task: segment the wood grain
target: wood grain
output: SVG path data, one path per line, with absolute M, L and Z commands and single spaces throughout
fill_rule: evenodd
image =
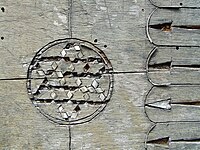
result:
M 189 0 L 150 0 L 153 2 L 151 3 L 159 7 L 198 7 L 200 6 L 200 2 L 197 0 L 187 1 Z
M 154 122 L 175 122 L 186 121 L 190 122 L 199 121 L 200 119 L 198 113 L 199 115 L 199 104 L 200 96 L 198 93 L 200 92 L 199 90 L 199 86 L 172 86 L 168 87 L 155 87 L 149 91 L 149 93 L 147 96 L 145 103 L 145 111 L 149 119 Z
M 200 20 L 198 19 L 198 15 L 200 10 L 198 9 L 181 8 L 179 9 L 160 9 L 154 10 L 150 16 L 148 24 L 149 38 L 151 38 L 152 42 L 157 45 L 160 46 L 194 46 L 198 47 L 200 42 L 199 41 L 199 32 L 200 32 L 199 28 Z
M 150 132 L 148 134 L 146 144 L 147 142 L 146 149 L 149 150 L 155 150 L 178 149 L 190 150 L 192 149 L 196 150 L 199 149 L 199 123 L 170 123 L 166 124 L 158 124 L 152 128 Z M 179 131 L 177 135 L 177 130 Z
M 192 121 L 199 121 L 199 110 L 198 106 L 192 105 L 188 107 L 174 105 L 172 111 L 168 112 L 164 110 L 150 109 L 144 104 L 154 103 L 169 96 L 173 102 L 199 102 L 199 90 L 198 86 L 191 87 L 187 85 L 183 87 L 179 86 L 158 87 L 154 87 L 151 93 L 147 93 L 153 86 L 148 80 L 146 72 L 146 63 L 148 55 L 155 45 L 150 42 L 146 35 L 145 27 L 149 14 L 156 8 L 147 0 L 76 0 L 14 0 L 1 0 L 0 5 L 0 101 L 1 108 L 0 110 L 1 116 L 0 127 L 0 149 L 14 149 L 19 150 L 27 149 L 50 150 L 57 149 L 62 150 L 66 149 L 75 150 L 96 150 L 100 149 L 117 150 L 125 149 L 134 150 L 145 150 L 145 142 L 162 138 L 169 137 L 173 140 L 186 139 L 194 139 L 198 138 L 198 124 Z M 110 101 L 104 111 L 90 122 L 84 124 L 71 126 L 69 131 L 69 126 L 62 126 L 53 123 L 43 116 L 32 104 L 27 93 L 26 80 L 28 67 L 37 51 L 50 42 L 65 38 L 77 38 L 89 41 L 101 49 L 112 63 L 114 70 L 112 73 L 114 76 L 114 90 Z M 151 35 L 156 44 L 169 45 L 174 47 L 159 47 L 155 56 L 151 58 L 149 65 L 153 65 L 173 60 L 174 65 L 199 65 L 199 30 L 192 31 L 183 29 L 173 29 L 173 31 L 168 33 L 156 29 L 150 28 Z M 158 9 L 150 21 L 150 25 L 160 24 L 167 20 L 173 20 L 176 25 L 199 25 L 199 9 L 194 9 L 182 8 L 177 10 L 167 9 Z M 172 83 L 181 84 L 186 83 L 199 84 L 199 69 L 182 70 L 179 68 L 165 74 L 153 71 L 149 74 L 152 80 L 161 83 L 165 81 Z M 170 149 L 178 150 L 183 149 L 199 149 L 199 143 L 195 142 L 191 144 L 186 142 L 178 143 L 171 143 Z M 147 143 L 147 150 L 159 150 L 163 148 L 158 145 Z M 183 1 L 183 6 L 192 6 L 197 1 L 193 0 L 189 2 Z M 159 1 L 158 5 L 167 5 L 169 1 Z M 148 117 L 156 122 L 168 122 L 161 124 L 151 122 Z M 152 125 L 156 125 L 152 131 Z
M 151 82 L 157 84 L 180 84 L 186 84 L 190 85 L 191 84 L 195 85 L 199 85 L 199 74 L 200 68 L 199 64 L 200 64 L 199 48 L 191 47 L 162 47 L 164 48 L 158 47 L 160 48 L 153 49 L 151 55 L 149 55 L 149 61 L 147 62 L 148 76 Z

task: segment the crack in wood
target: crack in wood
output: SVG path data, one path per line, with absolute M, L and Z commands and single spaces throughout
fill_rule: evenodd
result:
M 169 70 L 173 68 L 190 68 L 191 69 L 200 68 L 200 64 L 188 64 L 190 65 L 184 64 L 173 64 L 173 61 L 165 61 L 167 62 L 159 63 L 149 64 L 149 68 L 160 69 L 168 69 Z
M 169 22 L 167 22 L 159 24 L 149 25 L 150 28 L 156 29 L 164 31 L 170 31 L 168 32 L 172 31 L 172 27 L 171 29 L 173 21 Z
M 149 25 L 150 28 L 161 30 L 167 32 L 171 32 L 173 27 L 176 28 L 186 29 L 191 30 L 199 30 L 200 29 L 200 25 L 172 25 L 173 21 L 169 21 L 171 22 L 160 23 L 160 24 Z
M 147 144 L 156 144 L 160 145 L 169 146 L 170 140 L 170 138 L 168 137 L 163 137 L 165 138 L 161 138 L 153 140 L 147 141 Z
M 99 105 L 106 104 L 110 101 L 109 100 L 99 101 L 83 100 L 75 100 L 71 99 L 73 100 L 67 99 L 47 99 L 35 98 L 31 101 L 34 101 L 38 103 L 39 104 L 48 104 L 52 103 L 61 104 L 68 103 L 69 101 L 73 103 L 74 104 L 85 105 L 83 104 L 95 105 Z
M 33 92 L 33 95 L 37 95 L 40 94 L 40 90 L 44 90 L 59 89 L 69 90 L 73 91 L 80 88 L 80 86 L 71 86 L 67 85 L 63 86 L 47 85 L 40 85 L 38 89 L 34 94 Z
M 68 13 L 67 11 L 68 15 L 68 25 L 69 37 L 72 38 L 72 33 L 73 35 L 72 31 L 73 33 L 72 28 L 72 14 L 73 4 L 73 0 L 68 0 L 69 6 Z
M 97 61 L 97 63 L 103 63 L 102 59 L 101 58 L 89 57 L 86 59 L 85 57 L 84 59 L 80 58 L 75 58 L 74 60 L 70 60 L 70 58 L 69 57 L 55 56 L 51 56 L 47 57 L 42 57 L 37 59 L 40 61 L 45 61 L 46 62 L 51 61 L 49 62 L 54 61 L 59 61 L 63 59 L 64 60 L 67 62 L 76 63 L 80 62 L 78 61 L 86 63 L 87 62 L 92 62 Z
M 165 138 L 161 138 L 153 140 L 147 141 L 147 144 L 151 144 L 158 145 L 166 147 L 168 147 L 173 143 L 182 143 L 186 144 L 195 143 L 200 143 L 200 138 L 192 139 L 187 138 L 189 139 L 179 139 L 173 140 L 169 137 L 163 137 Z

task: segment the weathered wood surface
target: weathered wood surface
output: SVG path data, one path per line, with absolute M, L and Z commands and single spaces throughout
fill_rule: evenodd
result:
M 170 123 L 166 124 L 159 124 L 155 126 L 154 125 L 147 135 L 146 146 L 146 150 L 157 150 L 176 149 L 193 150 L 197 150 L 200 148 L 199 141 L 199 123 Z M 177 135 L 177 130 L 179 131 Z
M 1 44 L 2 49 L 7 49 L 2 53 L 2 57 L 8 58 L 2 61 L 0 78 L 11 78 L 26 77 L 26 72 L 28 65 L 35 54 L 35 52 L 51 41 L 63 38 L 70 37 L 70 32 L 72 32 L 73 37 L 86 40 L 92 42 L 96 39 L 99 41 L 95 44 L 105 52 L 107 56 L 113 64 L 114 70 L 119 71 L 132 71 L 143 70 L 146 56 L 148 52 L 145 49 L 145 17 L 144 19 L 145 14 L 142 10 L 145 4 L 143 0 L 137 4 L 135 2 L 129 1 L 124 2 L 108 1 L 106 5 L 103 0 L 98 2 L 92 1 L 73 1 L 73 12 L 69 16 L 69 2 L 63 1 L 58 2 L 53 0 L 51 1 L 30 1 L 22 2 L 6 1 L 1 2 L 3 7 L 5 5 L 5 12 L 1 14 L 3 16 L 1 25 L 2 34 L 5 38 Z M 69 18 L 70 20 L 71 27 L 68 27 L 69 23 L 68 22 Z M 23 18 L 19 21 L 16 21 L 19 17 Z M 107 44 L 107 48 L 103 47 Z M 25 7 L 28 11 L 24 10 Z M 119 6 L 115 6 L 117 3 Z M 110 12 L 113 15 L 109 15 Z M 136 20 L 133 22 L 130 20 Z
M 0 138 L 0 149 L 37 149 L 42 150 L 57 149 L 116 149 L 145 150 L 145 140 L 153 123 L 146 116 L 144 107 L 146 95 L 152 86 L 149 82 L 146 73 L 146 63 L 148 55 L 154 46 L 147 40 L 145 28 L 146 22 L 150 13 L 155 7 L 147 0 L 134 1 L 130 0 L 68 0 L 70 1 L 62 0 L 58 1 L 54 0 L 22 0 L 0 0 L 0 7 L 5 7 L 0 12 L 0 29 L 1 37 L 0 44 L 0 80 L 0 101 L 1 105 Z M 111 62 L 113 67 L 114 83 L 114 89 L 111 99 L 105 109 L 96 118 L 89 122 L 84 124 L 70 126 L 71 134 L 69 134 L 69 127 L 54 124 L 42 115 L 32 104 L 27 93 L 26 83 L 26 79 L 28 67 L 37 51 L 50 42 L 59 39 L 72 37 L 86 40 L 103 50 L 107 57 Z M 159 48 L 156 56 L 151 59 L 150 64 L 161 63 L 173 56 L 173 60 L 179 64 L 190 65 L 199 65 L 199 52 L 198 48 L 184 48 L 180 47 L 178 52 L 176 48 Z M 166 123 L 161 126 L 157 124 L 155 130 L 151 130 L 159 133 L 160 129 L 164 137 L 174 135 L 186 138 L 185 133 L 182 129 L 187 129 L 191 126 L 194 130 L 187 130 L 191 138 L 200 138 L 191 134 L 194 132 L 198 133 L 198 124 L 191 123 L 186 124 L 175 123 L 183 119 L 172 118 L 174 114 L 167 116 L 163 113 L 164 121 L 176 121 L 166 129 Z M 165 87 L 163 92 L 159 87 L 155 87 L 158 91 L 154 98 L 149 100 L 156 101 L 157 96 L 163 98 L 165 94 L 169 94 L 173 100 L 192 100 L 199 101 L 199 96 L 198 87 L 194 91 L 189 87 L 183 87 L 185 88 L 173 87 L 178 90 L 174 92 L 172 87 Z M 172 76 L 171 81 L 175 81 L 180 84 L 186 81 L 192 83 L 198 83 L 199 75 L 199 70 L 195 71 L 189 72 L 188 80 L 184 80 L 188 75 L 188 71 L 183 75 L 181 70 L 177 70 L 175 80 Z M 199 121 L 198 112 L 198 106 L 193 108 L 193 105 L 188 111 L 184 121 Z M 181 34 L 177 42 L 191 42 L 195 47 L 198 43 L 198 39 L 195 41 L 187 40 L 185 34 Z M 179 146 L 172 144 L 171 149 L 179 150 L 180 148 L 187 147 L 187 143 L 184 143 Z M 189 17 L 184 23 L 198 22 L 198 17 L 193 20 Z M 188 146 L 193 149 L 199 149 L 199 142 Z M 155 35 L 156 38 L 166 41 L 163 35 Z M 153 140 L 161 137 L 156 134 L 152 139 L 149 135 L 148 140 Z M 150 114 L 156 119 L 157 111 L 155 113 L 150 110 Z M 171 16 L 160 11 L 159 17 L 163 16 Z M 186 14 L 188 10 L 181 8 L 181 13 Z M 150 145 L 151 150 L 160 148 Z M 180 108 L 178 112 L 183 112 L 185 109 Z M 166 80 L 159 76 L 158 80 Z M 155 76 L 161 74 L 153 72 Z M 197 16 L 199 16 L 199 11 L 196 10 Z M 175 129 L 174 125 L 181 128 Z M 199 34 L 195 32 L 197 38 Z M 69 144 L 71 138 L 71 148 Z M 195 12 L 189 10 L 192 14 Z M 180 33 L 188 33 L 180 31 Z
M 27 67 L 33 57 L 38 50 L 45 45 L 50 42 L 57 39 L 69 37 L 67 26 L 67 15 L 62 13 L 66 13 L 68 8 L 68 4 L 66 1 L 62 1 L 58 2 L 53 0 L 51 1 L 26 1 L 28 0 L 20 1 L 7 1 L 1 0 L 0 3 L 1 7 L 5 7 L 5 12 L 0 13 L 1 17 L 0 20 L 1 22 L 0 26 L 1 32 L 1 36 L 5 38 L 2 40 L 0 46 L 2 50 L 1 53 L 1 57 L 7 59 L 2 59 L 0 67 L 0 78 L 19 78 L 26 77 L 26 73 Z
M 197 0 L 191 0 L 193 1 L 187 0 L 150 0 L 152 3 L 153 4 L 159 7 L 189 7 L 191 8 L 200 7 L 200 2 Z
M 150 126 L 143 112 L 143 98 L 148 88 L 145 82 L 144 75 L 141 79 L 141 75 L 130 75 L 117 75 L 115 78 L 115 85 L 116 87 L 112 99 L 104 111 L 95 119 L 88 123 L 71 127 L 72 135 L 72 149 L 112 149 L 113 147 L 117 149 L 144 149 L 144 139 L 147 131 Z M 25 81 L 1 81 L 1 115 L 1 149 L 68 149 L 68 127 L 61 127 L 52 123 L 42 115 L 38 111 L 31 103 L 27 96 Z M 140 84 L 140 86 L 134 86 Z M 120 90 L 122 89 L 128 89 L 126 90 Z
M 200 109 L 199 107 L 200 97 L 199 92 L 200 94 L 200 90 L 199 86 L 177 86 L 179 87 L 173 86 L 169 86 L 171 87 L 162 87 L 164 88 L 156 87 L 152 88 L 146 98 L 145 103 L 145 110 L 146 114 L 150 120 L 156 123 L 157 122 L 188 121 L 192 121 L 190 122 L 196 121 L 200 121 L 199 114 Z
M 148 75 L 149 80 L 154 84 L 162 85 L 167 84 L 175 85 L 179 84 L 185 84 L 189 85 L 191 84 L 196 85 L 200 85 L 199 75 L 200 67 L 200 57 L 199 48 L 183 47 L 163 47 L 165 48 L 158 47 L 160 48 L 155 48 L 153 49 L 148 57 L 147 65 Z
M 147 30 L 149 35 L 149 39 L 155 44 L 159 46 L 200 46 L 199 36 L 200 34 L 199 26 L 200 22 L 199 17 L 198 18 L 200 9 L 181 8 L 179 9 L 157 9 L 152 12 L 149 17 L 147 23 L 148 25 Z
M 1 115 L 1 119 L 0 146 L 1 149 L 68 149 L 68 133 L 66 129 L 67 128 L 57 127 L 42 116 L 40 114 L 27 99 L 27 93 L 25 87 L 25 81 L 1 81 L 0 91 L 0 95 L 1 102 L 0 100 L 1 107 L 0 111 Z

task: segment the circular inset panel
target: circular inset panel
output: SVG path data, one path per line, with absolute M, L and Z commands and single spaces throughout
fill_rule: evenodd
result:
M 102 51 L 91 43 L 90 42 L 78 39 L 62 39 L 51 42 L 39 50 L 36 54 L 32 60 L 27 73 L 27 88 L 28 94 L 32 102 L 39 110 L 43 115 L 52 121 L 60 124 L 67 125 L 78 124 L 87 122 L 91 120 L 95 117 L 104 109 L 106 105 L 110 100 L 113 88 L 113 77 L 112 72 L 113 68 L 110 62 L 106 56 L 103 51 Z

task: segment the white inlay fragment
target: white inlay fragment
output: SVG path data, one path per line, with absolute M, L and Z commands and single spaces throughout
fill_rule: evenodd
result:
M 84 100 L 89 100 L 90 98 L 89 93 L 88 95 L 87 93 L 83 95 Z
M 55 99 L 57 96 L 58 95 L 54 92 L 53 92 L 50 94 L 53 99 Z
M 66 55 L 67 54 L 65 50 L 64 49 L 61 53 L 61 54 L 64 58 Z
M 92 85 L 92 87 L 96 89 L 97 88 L 99 84 L 96 80 L 97 79 L 94 79 L 91 85 Z
M 85 87 L 81 87 L 80 89 L 82 93 L 83 92 L 84 93 L 88 91 L 87 87 L 83 86 Z
M 57 74 L 58 77 L 62 78 L 63 76 L 63 75 L 61 71 L 58 71 Z
M 83 83 L 82 82 L 79 77 L 76 81 L 77 86 L 79 86 Z
M 103 101 L 105 98 L 105 96 L 102 92 L 99 96 L 99 98 Z
M 53 62 L 52 65 L 51 65 L 54 70 L 56 70 L 58 66 L 56 62 Z
M 74 71 L 75 68 L 72 63 L 69 67 L 69 69 L 71 72 Z
M 80 49 L 81 51 L 80 46 L 79 47 L 78 45 L 74 47 L 76 51 L 80 51 Z
M 73 96 L 73 94 L 70 90 L 67 94 L 67 95 L 70 100 Z
M 39 75 L 40 76 L 46 75 L 45 74 L 43 70 L 39 70 L 37 72 Z
M 101 88 L 96 88 L 97 93 L 99 94 L 104 92 L 105 91 Z

